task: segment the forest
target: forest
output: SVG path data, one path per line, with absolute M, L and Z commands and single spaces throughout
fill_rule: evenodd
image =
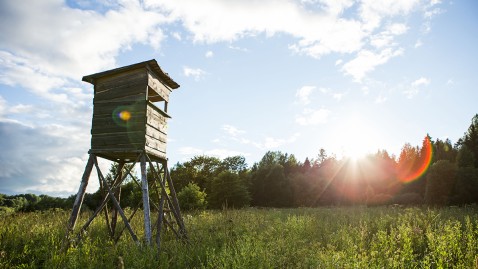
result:
M 182 209 L 187 210 L 211 208 L 271 207 L 284 208 L 353 205 L 423 205 L 438 206 L 474 204 L 478 203 L 478 123 L 478 114 L 476 114 L 462 137 L 454 144 L 449 140 L 434 139 L 428 134 L 424 137 L 421 145 L 415 146 L 405 143 L 398 157 L 391 155 L 383 149 L 360 159 L 345 158 L 337 159 L 334 154 L 329 154 L 323 149 L 319 150 L 317 156 L 300 161 L 292 154 L 275 151 L 266 152 L 261 160 L 249 167 L 244 156 L 233 156 L 221 159 L 209 156 L 196 156 L 185 162 L 175 164 L 170 170 Z M 57 208 L 70 209 L 76 195 L 65 198 L 31 194 L 8 195 L 0 194 L 0 214 L 18 211 L 27 212 Z M 126 180 L 122 188 L 122 205 L 134 207 L 141 196 L 141 191 L 135 187 L 132 180 Z M 84 205 L 91 210 L 97 207 L 101 195 L 98 191 L 85 196 Z M 107 177 L 113 179 L 115 168 L 113 164 Z

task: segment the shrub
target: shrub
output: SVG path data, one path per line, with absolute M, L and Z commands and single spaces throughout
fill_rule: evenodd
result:
M 184 187 L 178 194 L 178 198 L 181 208 L 181 209 L 186 210 L 203 209 L 205 208 L 207 204 L 206 199 L 206 193 L 200 190 L 199 186 L 193 183 L 190 183 Z

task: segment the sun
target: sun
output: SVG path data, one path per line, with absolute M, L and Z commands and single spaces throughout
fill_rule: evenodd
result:
M 366 155 L 370 154 L 372 149 L 366 146 L 371 144 L 369 143 L 363 143 L 363 139 L 362 142 L 356 141 L 356 142 L 360 144 L 355 144 L 347 145 L 344 149 L 344 157 L 351 158 L 351 159 L 356 161 L 361 159 L 365 157 Z
M 363 158 L 369 154 L 376 152 L 380 147 L 379 145 L 382 140 L 381 134 L 372 122 L 355 117 L 343 122 L 337 124 L 336 130 L 334 133 L 335 141 L 343 158 L 350 158 L 353 160 L 358 160 Z

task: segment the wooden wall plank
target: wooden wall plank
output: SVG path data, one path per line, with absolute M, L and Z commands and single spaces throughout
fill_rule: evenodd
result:
M 166 151 L 166 143 L 163 142 L 147 135 L 145 136 L 146 140 L 146 146 L 157 150 L 165 153 Z
M 132 144 L 133 143 L 123 144 L 119 144 L 103 145 L 99 145 L 93 144 L 94 140 L 92 138 L 92 149 L 95 150 L 108 150 L 115 151 L 113 150 L 133 151 L 140 150 L 145 148 L 144 143 Z
M 123 109 L 135 114 L 141 115 L 145 118 L 145 110 L 146 104 L 145 100 L 140 101 L 130 100 L 121 101 L 111 100 L 111 101 L 99 103 L 94 103 L 93 111 L 93 115 L 110 115 L 117 109 Z
M 97 78 L 94 84 L 96 85 L 103 84 L 107 85 L 110 84 L 121 84 L 129 81 L 136 80 L 141 80 L 148 81 L 147 72 L 145 68 L 137 68 L 139 69 L 135 69 L 120 73 L 113 74 L 108 76 L 100 77 L 102 78 Z
M 169 94 L 170 94 L 172 90 L 160 79 L 155 75 L 150 72 L 148 72 L 148 86 L 153 90 L 167 102 L 169 102 Z
M 140 131 L 136 131 L 138 132 L 133 132 L 111 133 L 103 133 L 95 134 L 92 136 L 92 140 L 99 144 L 105 144 L 103 145 L 113 144 L 118 143 L 116 144 L 138 143 L 144 143 L 145 139 L 145 133 Z
M 142 93 L 138 94 L 125 96 L 108 99 L 94 99 L 93 102 L 94 105 L 105 103 L 118 102 L 138 102 L 146 100 L 146 95 Z
M 120 119 L 113 119 L 113 116 L 108 115 L 107 117 L 94 117 L 92 124 L 92 129 L 91 133 L 95 134 L 98 133 L 109 133 L 117 131 L 121 132 L 128 131 L 145 131 L 145 127 L 146 123 L 144 118 L 138 117 L 140 118 L 132 118 L 128 121 L 124 121 Z
M 146 100 L 146 85 L 142 82 L 138 83 L 126 84 L 106 90 L 105 90 L 100 93 L 95 94 L 94 101 L 100 101 L 111 100 L 119 98 L 122 98 L 130 96 L 137 96 L 143 100 Z
M 153 148 L 151 148 L 147 146 L 146 147 L 145 149 L 148 154 L 159 157 L 159 159 L 167 160 L 166 153 Z
M 151 137 L 164 143 L 167 143 L 167 135 L 164 133 L 156 129 L 149 125 L 147 125 L 146 128 L 146 135 Z

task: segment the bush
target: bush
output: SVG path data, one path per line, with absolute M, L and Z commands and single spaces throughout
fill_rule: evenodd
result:
M 180 205 L 181 209 L 186 210 L 203 209 L 205 208 L 207 204 L 206 199 L 206 193 L 200 190 L 199 186 L 193 183 L 190 183 L 184 187 L 178 194 L 178 198 Z

